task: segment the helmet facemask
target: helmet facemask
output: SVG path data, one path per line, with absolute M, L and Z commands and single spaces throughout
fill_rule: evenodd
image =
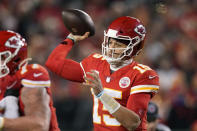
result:
M 128 36 L 117 35 L 112 35 L 117 33 L 113 33 L 117 31 L 109 29 L 107 34 L 104 30 L 104 42 L 102 44 L 102 54 L 105 59 L 111 64 L 112 63 L 116 63 L 121 62 L 124 58 L 129 57 L 127 58 L 131 59 L 131 55 L 133 51 L 134 46 L 136 46 L 141 41 L 139 36 L 133 37 L 135 38 L 131 38 Z M 118 41 L 119 41 L 124 44 L 127 45 L 126 48 L 110 48 L 109 46 L 109 42 L 111 38 L 116 39 Z M 114 57 L 114 54 L 116 50 L 122 50 L 122 52 L 118 57 Z

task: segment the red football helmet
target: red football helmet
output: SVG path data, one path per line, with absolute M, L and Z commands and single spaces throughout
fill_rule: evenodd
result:
M 12 31 L 0 31 L 0 78 L 5 76 L 8 74 L 14 74 L 17 70 L 21 68 L 21 66 L 25 64 L 27 61 L 27 45 L 24 38 L 22 38 L 19 34 Z
M 113 21 L 106 32 L 104 32 L 104 41 L 102 45 L 102 53 L 103 55 L 109 63 L 111 62 L 115 62 L 120 61 L 124 58 L 128 59 L 127 60 L 138 54 L 143 47 L 144 43 L 145 36 L 146 32 L 145 28 L 139 20 L 135 18 L 127 16 L 123 16 L 125 17 L 120 17 Z M 109 42 L 110 38 L 113 38 L 117 40 L 124 41 L 127 46 L 126 48 L 109 48 Z M 121 57 L 115 58 L 112 56 L 114 55 L 113 53 L 118 49 L 124 50 L 123 51 L 122 55 L 119 56 Z M 111 50 L 111 54 L 109 56 L 108 54 L 109 50 Z

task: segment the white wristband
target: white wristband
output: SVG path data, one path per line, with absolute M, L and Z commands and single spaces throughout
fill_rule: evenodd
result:
M 98 95 L 95 96 L 98 98 L 102 95 L 103 95 L 104 91 L 105 90 L 101 91 Z
M 71 39 L 75 44 L 76 42 L 76 40 L 71 33 L 66 37 L 69 39 Z
M 4 117 L 0 117 L 0 131 L 2 131 L 4 124 Z
M 98 97 L 103 104 L 105 108 L 109 111 L 110 114 L 112 114 L 117 111 L 120 107 L 120 103 L 119 103 L 113 98 L 106 93 L 104 91 L 100 97 Z

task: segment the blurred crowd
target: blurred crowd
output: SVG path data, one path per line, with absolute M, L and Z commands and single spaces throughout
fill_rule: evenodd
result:
M 90 15 L 95 23 L 96 32 L 95 36 L 76 44 L 69 55 L 69 57 L 79 62 L 85 57 L 94 52 L 101 53 L 101 44 L 103 40 L 103 33 L 107 28 L 111 21 L 120 16 L 131 16 L 139 18 L 147 29 L 147 33 L 144 51 L 135 59 L 139 62 L 145 64 L 156 70 L 160 77 L 160 91 L 153 99 L 159 107 L 159 113 L 161 121 L 169 126 L 172 130 L 183 131 L 191 130 L 192 131 L 197 131 L 197 0 L 112 0 L 0 0 L 0 29 L 5 30 L 9 29 L 20 33 L 26 39 L 29 46 L 29 57 L 33 58 L 32 63 L 36 62 L 43 65 L 51 51 L 67 36 L 69 32 L 64 26 L 61 16 L 61 11 L 68 8 L 75 8 L 84 10 Z M 60 127 L 62 131 L 92 131 L 92 107 L 91 94 L 89 89 L 81 88 L 80 84 L 67 81 L 50 72 L 51 77 L 54 103 L 57 110 L 57 115 Z

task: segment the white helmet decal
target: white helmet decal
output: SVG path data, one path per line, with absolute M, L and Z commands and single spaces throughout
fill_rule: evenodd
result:
M 146 32 L 145 27 L 143 25 L 139 25 L 133 30 L 141 36 L 141 40 L 144 40 Z

